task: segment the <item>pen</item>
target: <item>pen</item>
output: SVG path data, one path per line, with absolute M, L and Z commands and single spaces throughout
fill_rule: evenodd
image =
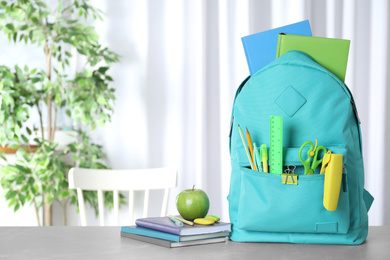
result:
M 239 124 L 238 127 L 238 128 L 240 135 L 240 136 L 242 140 L 245 150 L 246 153 L 252 170 L 254 170 L 254 167 L 252 159 L 246 143 L 245 137 L 241 128 Z
M 251 154 L 252 161 L 254 165 L 254 170 L 257 171 L 256 166 L 254 161 L 253 148 L 251 137 L 249 132 L 247 128 L 246 129 L 246 133 L 248 141 L 250 154 Z
M 263 172 L 268 173 L 268 157 L 266 144 L 262 144 L 260 147 L 260 155 L 263 165 Z
M 182 222 L 178 220 L 174 217 L 173 216 L 169 216 L 170 220 L 175 223 L 176 226 L 181 227 L 184 225 L 183 222 Z

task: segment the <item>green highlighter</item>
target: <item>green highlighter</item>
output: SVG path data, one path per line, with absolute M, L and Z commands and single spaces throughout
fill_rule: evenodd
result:
M 262 164 L 263 172 L 268 173 L 268 155 L 267 148 L 266 144 L 262 144 L 260 147 L 260 157 Z

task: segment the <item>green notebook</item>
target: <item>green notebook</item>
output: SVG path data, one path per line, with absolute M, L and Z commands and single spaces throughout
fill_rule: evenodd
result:
M 303 52 L 309 55 L 317 61 L 321 65 L 339 78 L 344 83 L 349 52 L 350 40 L 318 37 L 287 34 L 279 34 L 276 57 L 277 58 L 288 51 L 295 50 Z

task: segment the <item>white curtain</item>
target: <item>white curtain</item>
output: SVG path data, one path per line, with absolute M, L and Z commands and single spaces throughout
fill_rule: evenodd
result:
M 309 19 L 314 36 L 350 39 L 351 45 L 346 82 L 354 95 L 362 123 L 366 181 L 366 187 L 376 198 L 370 212 L 370 225 L 390 225 L 390 202 L 385 198 L 390 196 L 390 189 L 386 189 L 386 183 L 390 183 L 390 174 L 385 172 L 388 156 L 390 119 L 388 100 L 390 95 L 386 87 L 389 81 L 389 4 L 387 0 L 336 0 L 319 1 L 301 0 L 150 0 L 115 1 L 101 0 L 96 2 L 106 14 L 105 22 L 96 24 L 97 31 L 102 35 L 105 44 L 121 55 L 121 62 L 111 69 L 117 96 L 116 111 L 111 124 L 97 133 L 95 138 L 105 146 L 111 168 L 132 168 L 172 166 L 179 170 L 178 187 L 171 192 L 168 212 L 176 214 L 175 197 L 181 190 L 195 186 L 208 192 L 211 203 L 210 213 L 221 216 L 223 220 L 229 220 L 227 199 L 230 177 L 230 163 L 228 140 L 232 104 L 235 92 L 240 82 L 249 74 L 241 41 L 242 36 Z

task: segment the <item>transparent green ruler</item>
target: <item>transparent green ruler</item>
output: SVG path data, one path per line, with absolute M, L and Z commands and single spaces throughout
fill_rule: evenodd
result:
M 282 174 L 283 172 L 283 118 L 279 116 L 270 116 L 270 150 L 269 154 L 270 166 L 270 173 Z

